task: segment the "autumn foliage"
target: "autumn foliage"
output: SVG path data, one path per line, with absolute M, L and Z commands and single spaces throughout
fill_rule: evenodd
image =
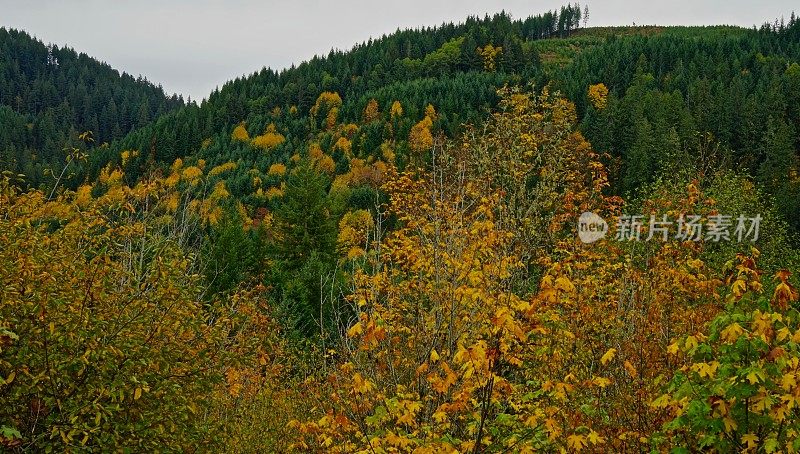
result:
M 721 360 L 695 363 L 676 353 L 686 338 L 693 354 L 706 335 L 696 333 L 721 322 L 713 321 L 726 311 L 725 272 L 706 265 L 704 248 L 698 243 L 665 242 L 637 251 L 607 240 L 589 246 L 578 243 L 570 230 L 580 212 L 593 211 L 610 215 L 621 212 L 622 199 L 602 195 L 608 183 L 600 157 L 575 129 L 574 106 L 545 89 L 537 95 L 509 89 L 502 92 L 501 107 L 479 134 L 469 129 L 460 143 L 431 143 L 429 168 L 407 170 L 384 185 L 391 199 L 381 217 L 398 219 L 399 227 L 384 236 L 376 232 L 366 251 L 355 254 L 369 264 L 355 273 L 348 301 L 352 315 L 342 327 L 332 371 L 306 383 L 321 393 L 312 418 L 293 422 L 301 437 L 292 446 L 299 451 L 350 452 L 504 452 L 565 451 L 634 452 L 680 445 L 708 445 L 723 450 L 786 446 L 794 442 L 794 431 L 782 423 L 794 406 L 786 395 L 793 389 L 791 346 L 760 347 L 761 354 L 782 357 L 774 385 L 753 387 L 767 381 L 767 372 L 749 376 L 734 363 L 728 373 L 741 374 L 761 413 L 771 410 L 774 423 L 758 422 L 740 411 L 730 424 L 716 423 L 714 406 L 705 413 L 706 397 L 694 404 L 684 374 L 703 379 L 715 378 Z M 650 210 L 700 211 L 717 203 L 704 197 L 694 182 L 678 198 L 655 198 L 643 203 Z M 798 297 L 785 272 L 780 272 L 774 298 L 784 311 Z M 728 375 L 708 387 L 713 394 L 732 382 Z M 730 395 L 725 408 L 746 407 Z M 794 333 L 790 325 L 776 342 L 787 341 Z M 779 315 L 770 315 L 770 323 L 789 320 Z M 763 358 L 751 370 L 767 370 Z M 682 415 L 691 408 L 691 420 Z
M 224 384 L 226 369 L 257 360 L 257 338 L 230 337 L 239 330 L 266 322 L 265 315 L 257 315 L 257 292 L 213 305 L 204 305 L 198 265 L 183 242 L 202 221 L 202 208 L 207 201 L 186 200 L 164 181 L 144 181 L 132 188 L 120 184 L 119 171 L 114 171 L 93 189 L 99 192 L 94 198 L 89 187 L 50 200 L 40 191 L 20 192 L 5 178 L 0 184 L 0 261 L 4 270 L 0 279 L 0 420 L 8 431 L 0 441 L 4 446 L 36 451 L 104 450 L 110 447 L 132 450 L 182 450 L 203 444 L 216 445 L 224 438 L 226 428 L 220 421 L 208 419 L 208 409 L 215 407 L 214 391 Z
M 19 188 L 7 175 L 0 184 L 0 393 L 0 447 L 16 450 L 79 450 L 279 452 L 631 452 L 704 449 L 719 452 L 796 452 L 800 447 L 797 407 L 800 359 L 796 280 L 789 270 L 775 266 L 784 247 L 780 239 L 763 241 L 764 253 L 749 244 L 714 246 L 692 241 L 620 242 L 610 236 L 588 245 L 574 235 L 577 218 L 587 210 L 609 219 L 633 208 L 648 214 L 716 213 L 730 208 L 769 209 L 753 187 L 730 175 L 697 173 L 656 182 L 635 198 L 620 198 L 610 186 L 606 156 L 595 151 L 579 129 L 575 105 L 547 86 L 538 90 L 506 87 L 498 91 L 498 108 L 480 125 L 465 126 L 458 139 L 447 139 L 438 129 L 446 114 L 429 105 L 398 134 L 365 150 L 369 128 L 394 130 L 405 113 L 397 101 L 383 115 L 370 97 L 359 125 L 337 121 L 342 99 L 336 92 L 323 92 L 309 110 L 320 135 L 297 149 L 268 121 L 263 134 L 250 138 L 243 123 L 235 127 L 230 139 L 260 158 L 258 166 L 243 159 L 207 165 L 202 159 L 177 161 L 128 183 L 127 165 L 136 153 L 121 155 L 123 166 L 103 166 L 96 181 L 51 194 Z M 589 87 L 588 100 L 597 111 L 606 108 L 608 89 L 599 84 Z M 488 70 L 503 49 L 490 45 L 480 50 Z
M 588 156 L 579 136 L 572 137 L 569 105 L 546 93 L 539 97 L 510 90 L 504 94 L 506 109 L 491 120 L 487 135 L 467 137 L 463 146 L 444 145 L 434 146 L 432 169 L 406 172 L 384 185 L 391 198 L 389 215 L 396 217 L 402 226 L 372 245 L 367 257 L 376 273 L 356 272 L 350 301 L 353 315 L 338 350 L 343 362 L 319 386 L 332 398 L 317 409 L 321 417 L 295 423 L 304 436 L 296 448 L 347 452 L 363 450 L 436 452 L 511 449 L 525 452 L 543 448 L 560 439 L 559 408 L 544 402 L 564 395 L 564 383 L 546 384 L 535 365 L 544 364 L 546 339 L 564 334 L 546 327 L 551 318 L 540 319 L 536 300 L 525 287 L 529 277 L 521 258 L 532 253 L 519 239 L 529 227 L 512 213 L 519 208 L 514 186 L 531 174 L 543 174 L 549 163 L 544 154 L 558 150 L 566 161 L 580 161 Z M 571 167 L 576 174 L 565 181 L 544 181 L 536 189 L 544 192 L 558 215 L 550 219 L 551 232 L 560 229 L 559 220 L 566 210 L 574 211 L 576 198 L 588 204 L 594 189 L 579 186 L 594 179 L 591 167 Z M 485 161 L 477 150 L 509 144 L 501 136 L 528 152 L 520 155 L 508 150 L 508 159 Z M 533 137 L 510 137 L 515 132 L 555 129 L 565 133 L 542 147 L 533 145 Z M 562 293 L 575 288 L 566 278 L 558 278 L 555 292 Z M 591 431 L 593 443 L 600 443 L 602 437 Z M 502 128 L 512 123 L 519 124 L 509 133 Z M 561 171 L 568 172 L 571 164 L 565 164 Z

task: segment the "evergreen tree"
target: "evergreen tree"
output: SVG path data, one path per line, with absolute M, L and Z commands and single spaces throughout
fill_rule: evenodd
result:
M 770 116 L 762 143 L 762 151 L 764 159 L 759 169 L 758 176 L 762 189 L 774 196 L 780 211 L 791 225 L 795 226 L 800 225 L 800 182 L 798 160 L 798 155 L 795 146 L 795 132 L 793 127 L 782 119 L 775 119 Z
M 322 293 L 320 286 L 320 277 L 329 271 L 333 265 L 337 231 L 337 223 L 333 211 L 334 207 L 328 193 L 329 180 L 325 175 L 317 172 L 309 161 L 303 160 L 288 178 L 284 195 L 281 203 L 274 216 L 275 237 L 274 250 L 275 269 L 271 271 L 271 282 L 281 289 L 280 304 L 294 319 L 295 328 L 303 333 L 309 334 L 314 332 L 319 320 L 319 304 Z

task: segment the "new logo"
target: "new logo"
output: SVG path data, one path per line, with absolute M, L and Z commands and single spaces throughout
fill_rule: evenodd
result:
M 598 215 L 592 212 L 583 212 L 578 220 L 578 236 L 583 243 L 591 243 L 603 238 L 608 233 L 608 224 Z

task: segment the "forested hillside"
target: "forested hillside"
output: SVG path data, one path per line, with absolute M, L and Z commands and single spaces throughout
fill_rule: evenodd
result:
M 0 28 L 0 139 L 0 169 L 25 174 L 30 185 L 52 184 L 54 179 L 44 174 L 46 169 L 60 171 L 66 161 L 65 147 L 75 143 L 79 134 L 91 130 L 97 145 L 120 139 L 136 128 L 142 127 L 166 112 L 185 105 L 178 96 L 167 97 L 162 89 L 140 78 L 136 79 L 127 74 L 121 74 L 107 65 L 71 49 L 45 44 L 22 31 Z
M 683 155 L 713 144 L 717 158 L 760 180 L 764 190 L 787 204 L 781 208 L 794 230 L 800 226 L 797 188 L 786 180 L 766 181 L 777 172 L 787 173 L 795 165 L 779 147 L 788 140 L 798 144 L 798 68 L 798 22 L 793 18 L 786 24 L 766 25 L 759 30 L 724 27 L 627 28 L 572 31 L 568 39 L 546 39 L 567 35 L 580 24 L 579 6 L 518 21 L 502 14 L 482 19 L 472 18 L 463 24 L 396 33 L 361 45 L 348 52 L 333 52 L 279 73 L 268 69 L 227 84 L 200 107 L 190 106 L 126 137 L 106 152 L 96 153 L 88 177 L 93 180 L 107 161 L 118 162 L 122 150 L 143 151 L 126 168 L 134 179 L 158 162 L 166 164 L 186 156 L 199 157 L 214 165 L 242 160 L 242 167 L 265 170 L 276 161 L 285 164 L 293 152 L 325 128 L 325 121 L 361 125 L 367 106 L 374 102 L 382 124 L 362 125 L 349 138 L 356 158 L 380 157 L 381 144 L 393 140 L 402 160 L 408 153 L 407 139 L 414 125 L 424 118 L 428 104 L 438 112 L 431 129 L 452 136 L 458 133 L 462 124 L 479 122 L 498 101 L 494 91 L 506 84 L 550 86 L 577 104 L 582 130 L 599 151 L 608 152 L 614 161 L 611 168 L 615 191 L 622 194 L 653 180 L 669 163 L 686 162 Z M 271 126 L 286 139 L 267 153 L 254 152 L 260 147 L 229 140 L 229 134 L 240 124 L 255 138 Z M 587 95 L 588 86 L 601 83 L 610 93 L 607 110 L 593 109 Z M 327 118 L 330 108 L 314 105 L 327 94 L 335 94 L 335 119 Z M 404 112 L 386 127 L 395 100 Z M 240 198 L 250 189 L 238 184 L 232 187 Z M 333 156 L 332 143 L 323 149 Z M 341 169 L 347 164 L 334 156 Z
M 268 69 L 228 82 L 199 105 L 164 96 L 161 90 L 66 50 L 46 47 L 17 31 L 4 32 L 0 74 L 18 85 L 0 85 L 2 156 L 10 155 L 0 185 L 0 400 L 0 446 L 13 451 L 76 450 L 279 452 L 795 452 L 800 450 L 800 307 L 797 288 L 800 254 L 800 20 L 772 21 L 761 27 L 587 27 L 589 10 L 576 4 L 520 20 L 502 13 L 453 24 L 397 32 L 278 71 Z M 603 233 L 587 241 L 582 227 L 588 213 Z

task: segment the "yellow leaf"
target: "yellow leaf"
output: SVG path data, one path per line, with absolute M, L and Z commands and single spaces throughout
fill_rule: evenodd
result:
M 730 432 L 736 430 L 738 426 L 736 422 L 731 418 L 726 416 L 723 420 L 726 432 Z
M 358 322 L 352 326 L 347 332 L 348 337 L 354 337 L 362 333 L 363 332 L 363 328 L 361 324 L 361 322 Z
M 630 363 L 631 362 L 626 360 L 624 363 L 624 367 L 629 374 L 632 378 L 637 378 L 638 374 L 636 368 Z
M 742 296 L 746 291 L 746 283 L 743 279 L 738 279 L 733 283 L 732 287 L 732 291 L 733 293 L 737 298 Z
M 770 411 L 770 415 L 777 421 L 781 422 L 785 420 L 789 410 L 786 405 L 781 404 L 776 406 Z
M 374 385 L 368 380 L 363 378 L 360 373 L 356 373 L 353 377 L 353 388 L 356 392 L 361 394 L 369 392 L 374 389 Z
M 137 387 L 134 392 L 134 400 L 138 400 L 141 396 L 142 393 L 142 389 L 138 387 Z
M 742 436 L 741 441 L 742 443 L 746 443 L 748 448 L 752 449 L 756 447 L 756 444 L 759 439 L 759 437 L 754 434 L 750 433 L 746 434 L 746 435 Z
M 605 365 L 612 360 L 615 356 L 617 350 L 615 348 L 611 348 L 600 358 L 601 364 Z
M 576 452 L 580 452 L 582 449 L 588 445 L 586 438 L 582 435 L 574 434 L 567 437 L 567 443 L 568 447 L 576 451 Z
M 650 405 L 651 406 L 655 408 L 666 408 L 670 403 L 670 396 L 666 394 L 660 396 L 651 402 Z
M 722 340 L 727 343 L 732 343 L 736 341 L 744 332 L 743 328 L 737 323 L 733 323 L 724 329 L 720 334 Z
M 607 378 L 603 377 L 594 377 L 592 381 L 593 384 L 601 388 L 604 388 L 610 384 L 611 382 L 612 381 Z
M 791 372 L 789 372 L 782 376 L 781 386 L 785 391 L 789 391 L 797 385 L 795 374 Z
M 571 281 L 565 277 L 561 276 L 563 277 L 556 278 L 554 288 L 568 292 L 574 292 L 575 288 Z
M 753 407 L 757 413 L 765 414 L 772 406 L 775 402 L 769 395 L 765 394 L 765 390 L 762 386 L 761 391 L 757 396 L 755 401 Z
M 416 425 L 414 417 L 414 414 L 410 412 L 404 412 L 401 416 L 397 418 L 397 423 L 407 425 L 412 427 Z
M 719 365 L 719 362 L 714 361 L 710 363 L 704 362 L 693 364 L 691 368 L 694 371 L 698 373 L 701 378 L 710 377 L 714 376 Z
M 746 377 L 748 381 L 752 384 L 755 384 L 759 382 L 764 380 L 764 375 L 762 371 L 758 369 L 755 369 L 748 373 Z
M 674 355 L 678 353 L 679 351 L 679 346 L 677 341 L 675 342 L 674 342 L 668 346 L 667 351 L 669 354 Z
M 430 361 L 433 363 L 437 362 L 439 358 L 439 355 L 435 349 L 432 349 L 431 353 L 430 354 Z
M 588 435 L 588 441 L 595 445 L 597 444 L 601 444 L 605 443 L 605 439 L 598 434 L 598 433 L 593 430 L 591 430 Z

